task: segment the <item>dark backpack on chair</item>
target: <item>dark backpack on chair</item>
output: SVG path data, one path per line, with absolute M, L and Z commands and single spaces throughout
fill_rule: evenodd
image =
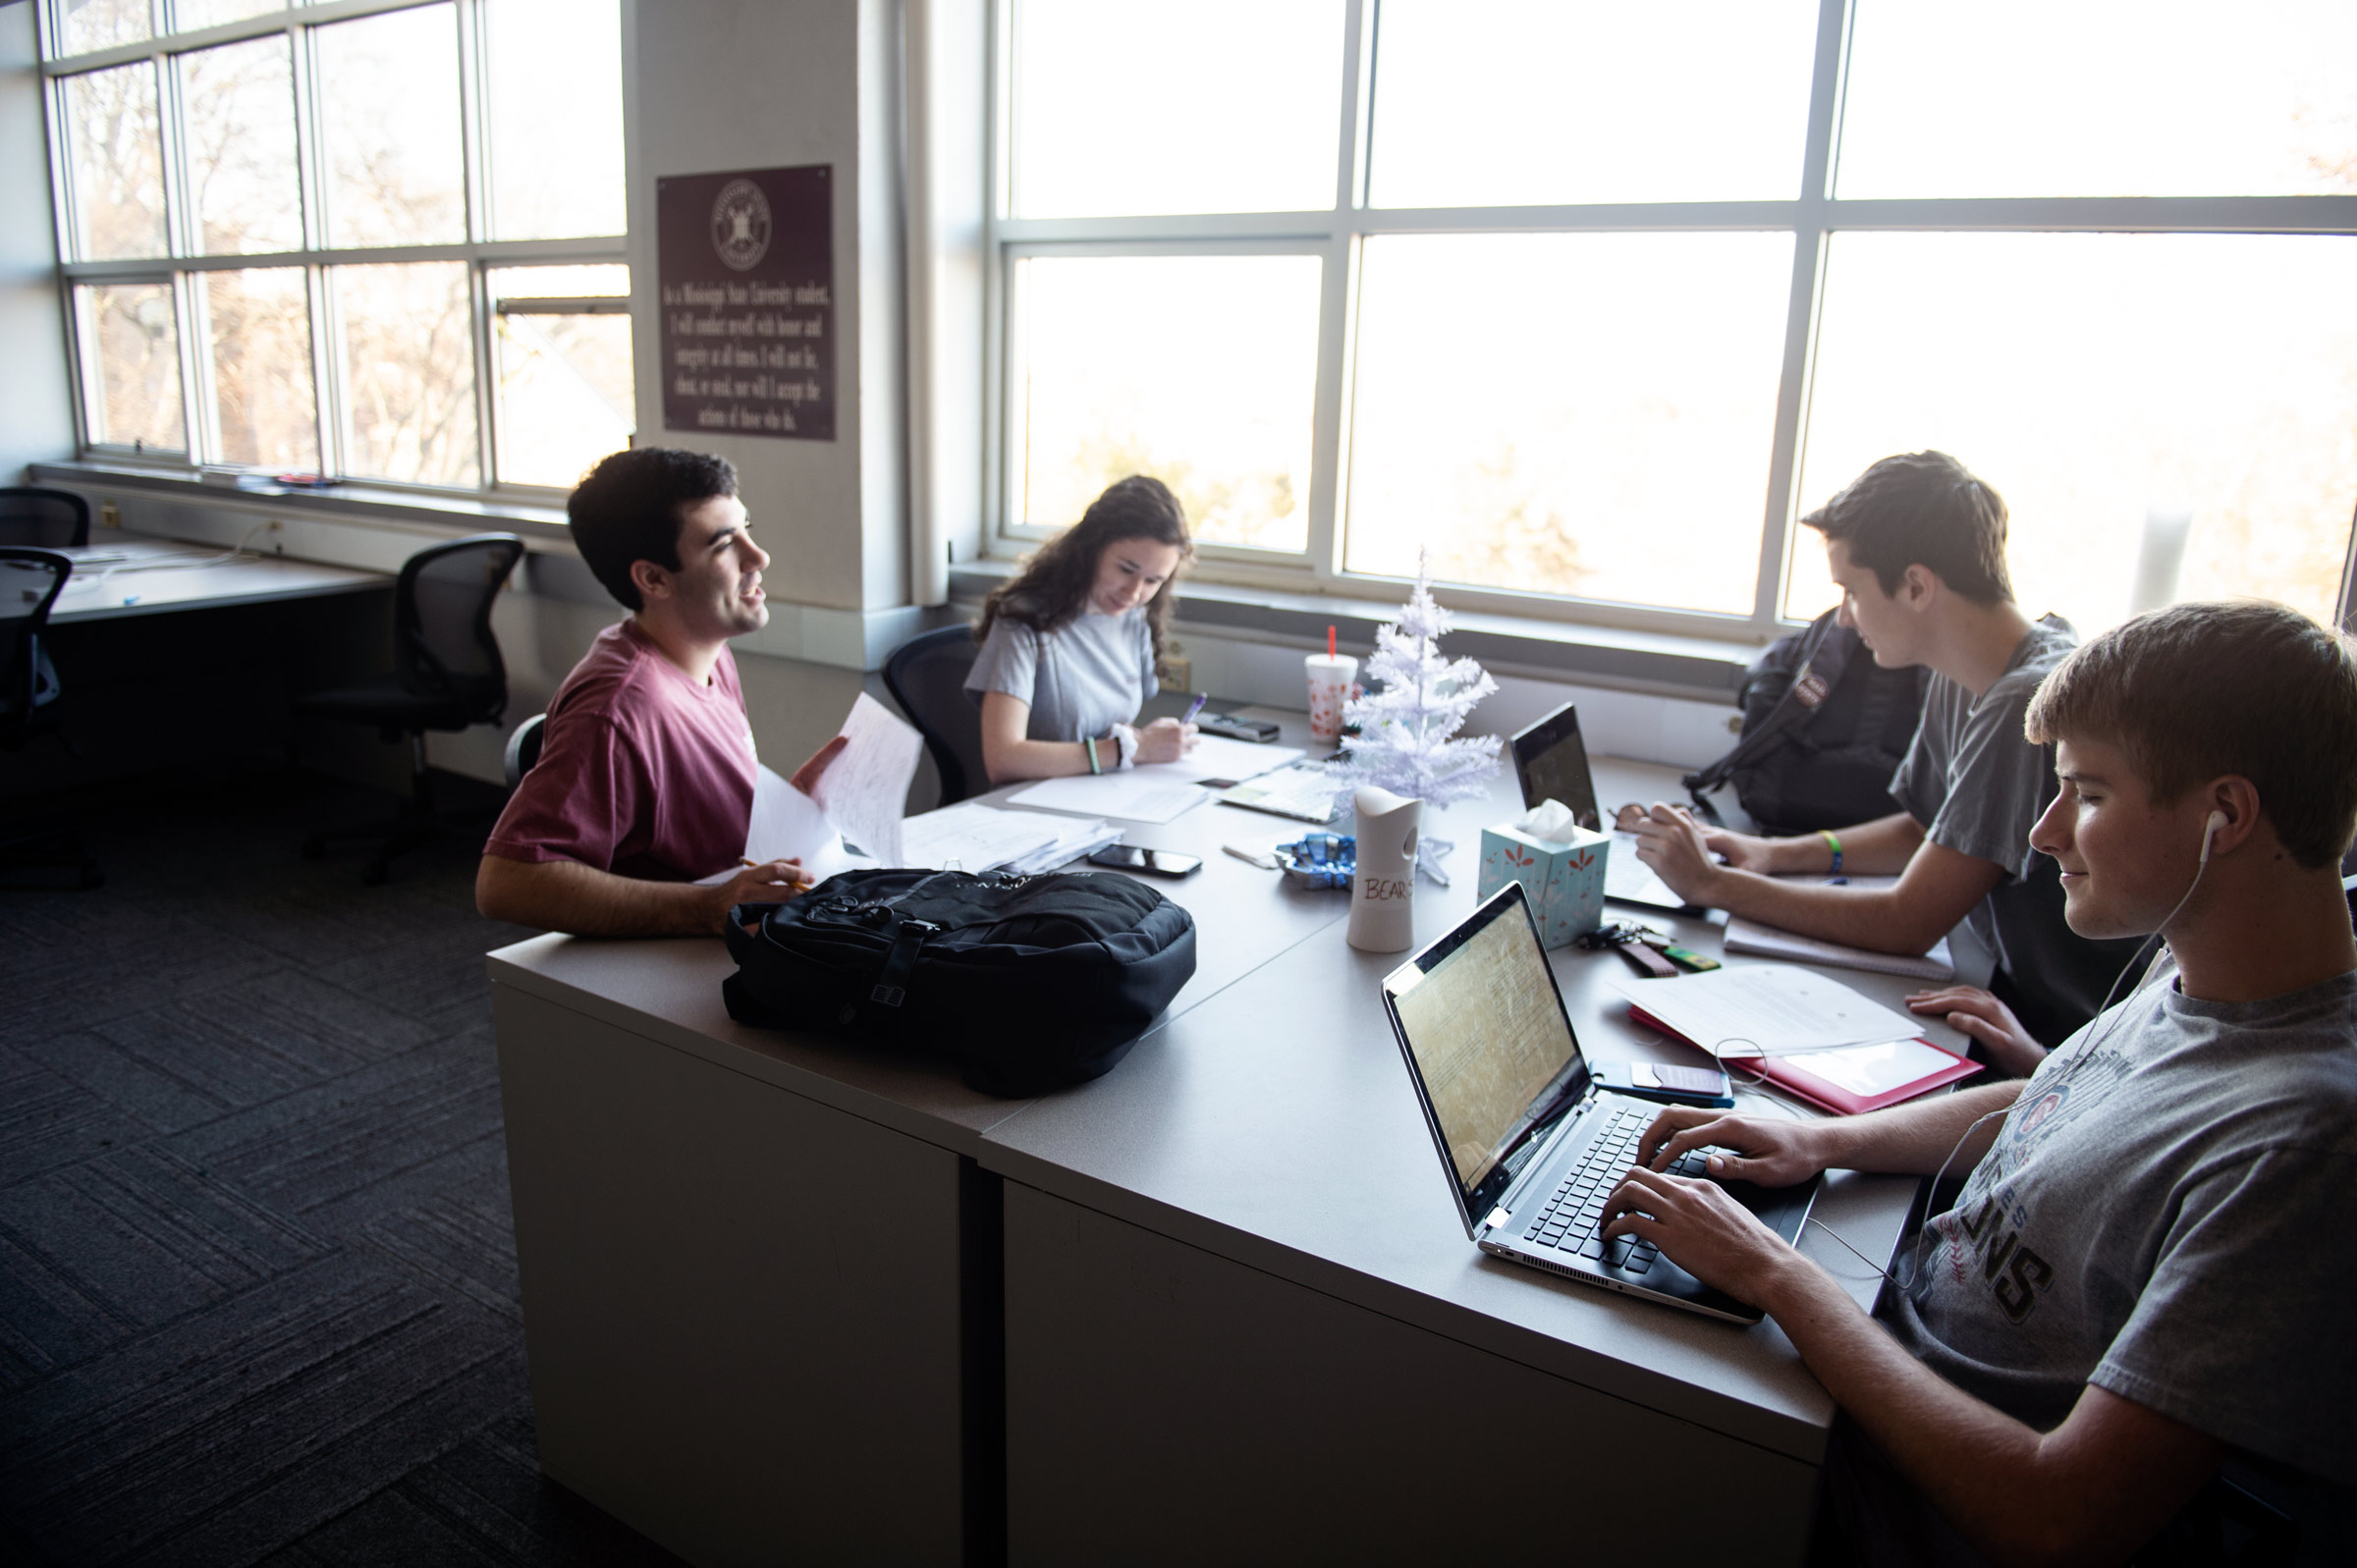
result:
M 790 903 L 741 905 L 731 911 L 724 935 L 739 971 L 723 983 L 730 1016 L 752 1025 L 811 1029 L 896 1048 L 941 1051 L 958 1060 L 969 1085 L 995 1096 L 1022 1097 L 1097 1077 L 1117 1064 L 1195 971 L 1195 933 L 1189 912 L 1135 881 L 1116 874 L 1057 873 L 1027 877 L 909 870 L 868 870 L 838 874 Z
M 1751 663 L 1736 700 L 1745 712 L 1740 740 L 1727 754 L 1682 781 L 1699 808 L 1716 820 L 1704 793 L 1731 781 L 1743 808 L 1766 835 L 1788 835 L 1846 827 L 1902 810 L 1888 790 L 1891 778 L 1909 747 L 1921 715 L 1930 673 L 1922 667 L 1888 671 L 1877 666 L 1854 630 L 1836 624 L 1836 612 L 1829 611 L 1804 629 L 1771 644 Z

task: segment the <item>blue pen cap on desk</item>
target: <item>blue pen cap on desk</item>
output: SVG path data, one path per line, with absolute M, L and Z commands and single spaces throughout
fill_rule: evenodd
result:
M 1293 842 L 1275 846 L 1271 852 L 1288 881 L 1304 889 L 1349 889 L 1355 870 L 1355 837 L 1326 833 L 1312 833 Z

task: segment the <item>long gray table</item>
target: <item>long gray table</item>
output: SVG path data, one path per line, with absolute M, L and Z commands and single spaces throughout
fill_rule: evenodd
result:
M 1195 878 L 1154 884 L 1197 915 L 1199 971 L 1160 1023 L 1105 1080 L 1025 1104 L 974 1095 L 938 1059 L 881 1057 L 811 1035 L 744 1028 L 725 1016 L 722 945 L 533 939 L 490 955 L 538 1441 L 546 1472 L 698 1564 L 801 1555 L 986 1561 L 1003 1539 L 1013 1562 L 1293 1555 L 1383 1561 L 1461 1544 L 1463 1507 L 1500 1448 L 1522 1442 L 1589 1474 L 1655 1443 L 1770 1562 L 1796 1556 L 1831 1406 L 1773 1326 L 1741 1330 L 1482 1259 L 1463 1238 L 1374 992 L 1398 958 L 1346 948 L 1343 892 L 1301 892 L 1221 851 L 1295 837 L 1302 824 L 1211 805 L 1129 838 L 1204 857 Z M 1591 1054 L 1667 1055 L 1602 990 L 1620 959 L 1563 952 L 1556 967 Z M 1457 841 L 1454 889 L 1418 888 L 1418 939 L 1436 936 L 1471 906 L 1479 826 L 1509 814 L 1510 782 L 1427 825 Z M 1904 1211 L 1908 1184 L 1839 1177 L 1819 1210 L 1865 1251 L 1887 1255 Z M 1659 789 L 1667 772 L 1599 764 L 1606 795 Z M 1866 1300 L 1877 1278 L 1837 1249 L 1811 1245 Z M 1602 1547 L 1605 1558 L 1651 1549 L 1632 1533 Z M 1687 921 L 1687 940 L 1716 950 L 1715 929 Z

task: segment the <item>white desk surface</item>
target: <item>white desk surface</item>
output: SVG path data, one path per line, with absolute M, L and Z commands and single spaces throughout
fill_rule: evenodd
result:
M 381 573 L 272 557 L 247 556 L 225 562 L 216 560 L 224 552 L 206 547 L 127 535 L 112 537 L 94 530 L 90 547 L 63 552 L 71 556 L 123 557 L 121 563 L 100 559 L 78 565 L 52 608 L 49 622 L 55 625 L 186 610 L 213 608 L 350 593 L 389 587 L 394 579 Z
M 487 960 L 495 980 L 977 1159 L 1003 1175 L 1312 1287 L 1799 1458 L 1819 1463 L 1833 1405 L 1773 1324 L 1744 1329 L 1484 1258 L 1465 1238 L 1377 997 L 1377 981 L 1404 956 L 1356 953 L 1343 941 L 1346 893 L 1303 893 L 1221 852 L 1223 842 L 1274 843 L 1305 830 L 1288 820 L 1208 803 L 1164 826 L 1135 828 L 1131 840 L 1203 855 L 1204 871 L 1183 881 L 1151 884 L 1198 913 L 1199 971 L 1158 1026 L 1106 1078 L 1031 1102 L 992 1100 L 964 1088 L 942 1062 L 891 1057 L 816 1036 L 748 1028 L 726 1017 L 719 986 L 733 966 L 718 942 L 593 942 L 548 935 L 496 951 Z M 1676 1048 L 1630 1023 L 1607 981 L 1633 973 L 1617 955 L 1563 948 L 1550 955 L 1589 1055 L 1676 1059 Z M 1425 830 L 1454 839 L 1453 888 L 1417 887 L 1417 944 L 1437 938 L 1473 906 L 1479 827 L 1511 816 L 1517 800 L 1508 773 L 1482 798 L 1435 815 Z M 1835 1174 L 1815 1211 L 1867 1252 L 1890 1248 L 1915 1185 L 1912 1179 Z M 1674 770 L 1597 759 L 1602 797 L 1677 798 Z M 1868 1304 L 1881 1280 L 1812 1226 L 1801 1246 Z M 1718 925 L 1648 914 L 1702 951 L 1719 952 Z M 1889 1002 L 1909 988 L 1905 981 L 1845 971 L 1844 982 Z

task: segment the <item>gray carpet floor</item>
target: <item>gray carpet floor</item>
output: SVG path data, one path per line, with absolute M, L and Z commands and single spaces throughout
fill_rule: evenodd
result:
M 360 886 L 356 855 L 305 863 L 297 848 L 307 829 L 383 812 L 388 796 L 285 778 L 196 796 L 128 790 L 84 804 L 84 828 L 109 879 L 99 892 L 0 889 L 0 1559 L 25 1564 L 655 1564 L 677 1560 L 536 1472 L 483 952 L 524 934 L 472 911 L 474 847 L 463 841 L 411 854 L 381 888 Z

